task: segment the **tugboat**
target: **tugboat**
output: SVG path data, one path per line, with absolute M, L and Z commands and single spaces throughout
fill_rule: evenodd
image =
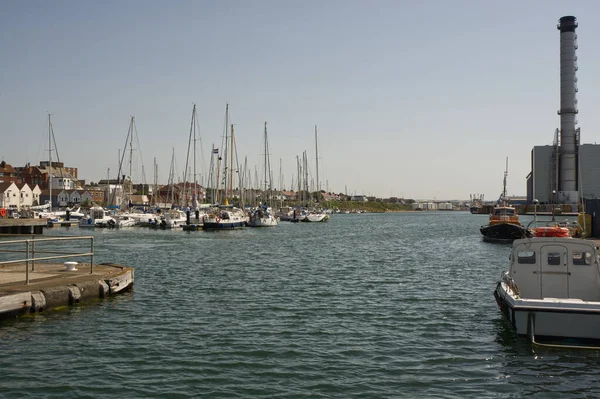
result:
M 506 169 L 504 173 L 503 191 L 489 218 L 489 224 L 480 228 L 480 231 L 483 236 L 484 241 L 509 243 L 517 239 L 532 237 L 532 232 L 528 229 L 520 224 L 517 212 L 515 207 L 509 206 L 506 194 L 506 184 L 508 164 L 508 158 L 506 164 Z

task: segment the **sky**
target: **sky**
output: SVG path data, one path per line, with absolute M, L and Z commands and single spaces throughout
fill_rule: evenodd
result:
M 196 103 L 199 129 L 196 142 L 198 175 L 208 176 L 211 146 L 222 148 L 226 103 L 235 129 L 237 158 L 252 171 L 262 168 L 264 121 L 268 123 L 268 139 L 275 187 L 282 176 L 284 189 L 297 182 L 297 160 L 306 150 L 313 187 L 316 176 L 315 129 L 317 125 L 320 188 L 339 193 L 438 200 L 469 199 L 470 194 L 483 194 L 486 200 L 495 200 L 501 192 L 506 158 L 508 162 L 507 195 L 525 195 L 533 145 L 551 145 L 559 122 L 560 95 L 558 18 L 572 14 L 578 19 L 578 119 L 582 143 L 600 142 L 600 73 L 600 1 L 419 1 L 289 0 L 173 1 L 55 1 L 3 2 L 0 15 L 0 158 L 15 167 L 48 159 L 48 113 L 51 117 L 59 160 L 79 169 L 79 178 L 91 182 L 117 175 L 119 154 L 124 151 L 131 117 L 135 117 L 137 132 L 133 156 L 134 180 L 166 184 L 172 167 L 177 181 L 183 178 L 188 152 L 192 107 Z

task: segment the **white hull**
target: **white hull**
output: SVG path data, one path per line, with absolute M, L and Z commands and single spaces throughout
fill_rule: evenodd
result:
M 589 302 L 576 299 L 564 299 L 548 298 L 539 300 L 529 299 L 517 299 L 505 282 L 501 282 L 498 286 L 495 293 L 499 306 L 518 334 L 539 337 L 594 339 L 600 340 L 600 302 Z
M 306 215 L 302 221 L 307 222 L 323 222 L 329 220 L 330 216 L 324 213 L 310 213 Z
M 248 226 L 253 227 L 273 227 L 278 225 L 278 219 L 277 217 L 270 215 L 272 216 L 264 217 L 250 217 L 250 218 L 248 222 Z
M 538 337 L 545 337 L 557 340 L 569 339 L 600 340 L 600 257 L 593 241 L 567 237 L 533 237 L 514 241 L 510 257 L 510 270 L 504 273 L 501 280 L 497 283 L 494 296 L 500 309 L 519 335 L 528 335 L 533 342 Z

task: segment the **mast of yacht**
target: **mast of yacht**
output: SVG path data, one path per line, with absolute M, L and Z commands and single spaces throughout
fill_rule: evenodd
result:
M 301 175 L 301 166 L 299 156 L 296 156 L 297 162 L 297 170 L 298 180 L 297 178 L 298 192 L 297 196 L 298 206 L 301 200 L 303 200 L 302 185 L 301 180 L 302 182 Z
M 131 119 L 131 125 L 130 146 L 129 171 L 129 194 L 128 203 L 131 202 L 132 190 L 132 170 L 133 148 L 133 144 L 135 127 L 135 123 L 134 116 L 132 116 Z
M 317 130 L 317 125 L 315 125 L 315 142 L 316 162 L 316 186 L 317 192 L 320 192 L 319 171 L 319 164 L 318 149 Z
M 154 182 L 153 199 L 153 203 L 156 208 L 158 193 L 158 167 L 156 160 L 156 157 L 154 157 Z
M 231 140 L 230 151 L 229 164 L 230 162 L 229 169 L 229 193 L 228 198 L 231 199 L 231 200 L 233 204 L 233 150 L 235 141 L 234 140 L 234 126 L 235 125 L 231 124 Z
M 49 211 L 52 212 L 52 157 L 52 147 L 51 130 L 52 132 L 51 123 L 51 115 L 49 112 L 48 117 L 48 128 L 49 150 L 49 156 L 48 175 L 49 189 L 50 207 Z
M 228 186 L 228 165 L 229 143 L 229 122 L 228 107 L 228 103 L 226 104 L 225 127 L 225 135 L 223 153 L 223 195 L 224 199 L 223 200 L 224 204 L 227 204 Z M 221 179 L 220 174 L 218 179 Z

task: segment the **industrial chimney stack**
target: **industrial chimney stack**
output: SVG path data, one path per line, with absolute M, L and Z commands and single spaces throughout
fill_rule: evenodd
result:
M 558 196 L 555 200 L 561 203 L 578 203 L 578 164 L 577 160 L 579 139 L 576 129 L 577 99 L 576 100 L 577 86 L 576 70 L 577 72 L 576 42 L 577 36 L 575 32 L 578 25 L 575 16 L 565 16 L 559 19 L 558 28 L 560 32 L 560 109 L 558 113 L 560 117 L 560 138 L 559 157 Z

